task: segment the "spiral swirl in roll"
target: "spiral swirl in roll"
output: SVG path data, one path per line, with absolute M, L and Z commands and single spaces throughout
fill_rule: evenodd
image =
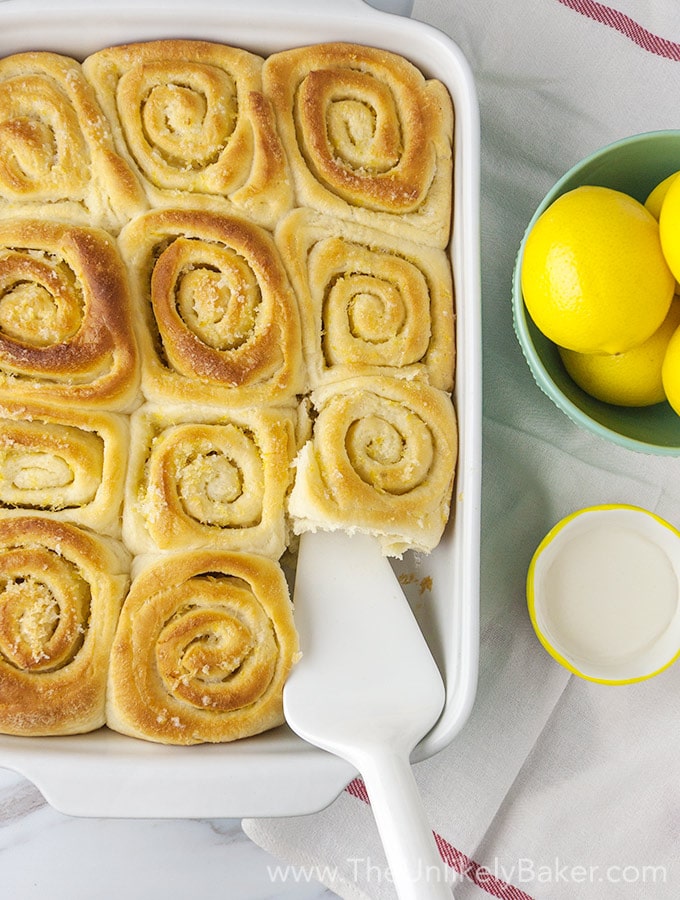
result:
M 115 414 L 93 413 L 86 414 L 76 410 L 49 410 L 45 408 L 24 406 L 20 408 L 0 409 L 0 508 L 2 516 L 16 516 L 34 512 L 45 516 L 86 526 L 100 533 L 119 536 L 125 470 L 128 448 L 128 428 L 126 419 Z
M 277 562 L 250 554 L 213 551 L 193 551 L 154 561 L 134 578 L 119 621 L 112 653 L 107 706 L 107 723 L 117 731 L 161 743 L 184 744 L 228 741 L 255 734 L 282 723 L 282 687 L 299 650 L 286 581 Z
M 133 277 L 139 316 L 138 334 L 142 343 L 142 386 L 146 399 L 240 406 L 291 402 L 304 383 L 298 305 L 272 237 L 258 226 L 241 218 L 194 210 L 169 209 L 150 212 L 131 222 L 121 233 L 120 245 Z
M 275 237 L 299 299 L 302 316 L 303 346 L 312 386 L 354 375 L 389 375 L 423 378 L 437 388 L 451 391 L 453 384 L 454 358 L 454 305 L 451 267 L 445 252 L 330 218 L 308 210 L 294 210 L 279 224 Z
M 112 239 L 102 230 L 32 220 L 0 221 L 0 399 L 14 404 L 39 402 L 126 411 L 136 402 L 139 378 L 137 350 L 132 332 L 129 288 L 125 269 Z
M 277 114 L 279 129 L 291 166 L 298 204 L 378 227 L 388 232 L 444 248 L 450 231 L 453 112 L 450 98 L 441 81 L 428 80 L 403 57 L 379 49 L 344 43 L 329 43 L 283 51 L 268 57 L 263 69 L 263 84 Z
M 171 40 L 127 45 L 98 51 L 84 62 L 84 71 L 96 89 L 102 106 L 115 126 L 118 148 L 143 181 L 153 206 L 200 205 L 245 213 L 258 223 L 270 227 L 292 205 L 292 191 L 284 155 L 276 130 L 272 111 L 261 90 L 261 58 L 244 50 L 208 42 Z
M 448 395 L 423 383 L 385 377 L 358 377 L 320 388 L 311 395 L 315 411 L 312 437 L 303 447 L 297 459 L 296 478 L 289 505 L 296 533 L 313 530 L 357 530 L 377 535 L 386 555 L 399 556 L 408 548 L 429 553 L 439 542 L 448 518 L 457 454 L 457 433 L 455 413 Z
M 145 208 L 146 199 L 132 172 L 114 150 L 109 126 L 77 61 L 54 53 L 35 52 L 17 54 L 0 59 L 0 207 L 6 215 L 37 216 L 50 219 L 63 219 L 117 230 L 125 219 Z
M 109 655 L 119 611 L 128 582 L 127 571 L 129 561 L 121 546 L 109 539 L 97 537 L 74 526 L 41 517 L 0 519 L 0 733 L 25 735 L 75 734 L 99 728 L 104 722 L 105 694 Z
M 162 408 L 146 406 L 133 415 L 123 532 L 127 547 L 137 553 L 160 550 L 196 549 L 209 546 L 215 549 L 245 550 L 277 558 L 284 552 L 288 535 L 284 512 L 286 496 L 292 477 L 292 462 L 296 451 L 294 417 L 292 409 L 255 409 L 229 413 L 185 407 Z

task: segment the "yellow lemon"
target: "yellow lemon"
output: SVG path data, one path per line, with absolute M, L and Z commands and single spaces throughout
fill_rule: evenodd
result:
M 666 193 L 662 203 L 659 221 L 660 236 L 662 249 L 668 264 L 676 279 L 680 280 L 680 178 L 676 178 L 671 184 Z
M 558 350 L 569 375 L 582 389 L 595 398 L 615 405 L 631 407 L 649 406 L 663 401 L 666 397 L 662 376 L 664 361 L 669 343 L 680 325 L 680 298 L 676 297 L 673 301 L 667 316 L 661 326 L 648 340 L 626 352 L 618 354 L 582 354 L 564 349 Z M 680 389 L 680 359 L 678 356 L 677 381 Z
M 522 260 L 521 281 L 524 300 L 529 314 L 541 332 L 557 345 L 582 353 L 622 353 L 647 340 L 661 325 L 669 309 L 674 292 L 674 279 L 662 253 L 657 220 L 643 205 L 627 194 L 600 186 L 582 186 L 562 195 L 542 213 L 527 236 Z
M 680 173 L 680 172 L 674 172 L 663 180 L 651 191 L 646 200 L 644 205 L 657 220 L 659 219 L 663 202 L 670 187 Z
M 662 373 L 663 384 L 666 397 L 673 410 L 680 415 L 680 327 L 678 327 L 672 336 L 667 348 L 663 364 Z
M 663 180 L 651 191 L 646 200 L 644 205 L 658 221 L 660 218 L 661 210 L 667 194 L 671 186 L 678 176 L 680 172 L 674 172 Z M 675 294 L 680 293 L 680 284 L 676 278 Z M 662 251 L 663 249 L 663 241 L 662 243 Z

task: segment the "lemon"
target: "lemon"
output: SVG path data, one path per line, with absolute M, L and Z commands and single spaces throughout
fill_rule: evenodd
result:
M 676 279 L 680 280 L 680 178 L 676 178 L 668 189 L 662 203 L 659 221 L 660 236 L 662 248 L 668 264 Z
M 582 353 L 622 353 L 647 340 L 661 325 L 670 307 L 675 281 L 662 253 L 658 222 L 643 205 L 627 194 L 606 187 L 582 186 L 562 195 L 542 213 L 527 236 L 522 260 L 521 281 L 524 300 L 529 314 L 540 331 L 557 345 Z
M 680 172 L 674 172 L 663 180 L 651 191 L 646 200 L 644 205 L 658 221 L 660 218 L 661 210 L 667 194 L 671 186 L 678 176 Z M 680 283 L 676 277 L 675 293 L 680 294 Z M 664 249 L 662 240 L 662 250 Z
M 667 400 L 675 412 L 680 416 L 680 328 L 677 328 L 672 336 L 667 348 L 663 364 L 662 373 L 663 385 Z
M 674 172 L 659 183 L 650 193 L 645 201 L 645 206 L 656 219 L 659 219 L 663 202 L 671 185 L 680 173 L 680 172 Z
M 680 298 L 676 297 L 673 301 L 667 316 L 661 326 L 648 340 L 626 352 L 618 354 L 582 354 L 564 349 L 558 350 L 569 375 L 582 389 L 595 398 L 615 405 L 631 407 L 649 406 L 663 401 L 666 397 L 662 376 L 665 355 L 671 339 L 680 325 Z M 678 397 L 680 401 L 680 355 L 677 366 Z

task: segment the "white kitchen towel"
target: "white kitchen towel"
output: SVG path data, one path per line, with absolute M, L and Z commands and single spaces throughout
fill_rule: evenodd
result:
M 573 425 L 536 387 L 512 331 L 511 281 L 514 258 L 526 225 L 545 192 L 576 161 L 601 146 L 632 133 L 680 127 L 680 11 L 676 0 L 514 0 L 416 0 L 412 16 L 441 28 L 461 47 L 474 73 L 480 101 L 482 132 L 482 275 L 484 398 L 480 681 L 475 705 L 467 725 L 445 750 L 414 768 L 444 860 L 458 877 L 456 900 L 491 897 L 525 900 L 678 900 L 680 891 L 680 663 L 649 682 L 623 687 L 598 686 L 571 676 L 548 657 L 533 634 L 526 611 L 524 589 L 527 564 L 540 539 L 559 518 L 581 507 L 610 501 L 642 505 L 680 526 L 680 459 L 649 456 L 615 447 Z M 245 833 L 283 861 L 280 882 L 317 878 L 342 897 L 385 899 L 395 896 L 363 785 L 357 780 L 324 812 L 298 818 L 243 821 Z

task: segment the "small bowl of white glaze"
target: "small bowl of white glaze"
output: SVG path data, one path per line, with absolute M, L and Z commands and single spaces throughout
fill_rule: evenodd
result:
M 638 507 L 623 505 L 603 505 L 579 510 L 557 523 L 544 538 L 534 553 L 527 573 L 527 602 L 532 625 L 541 643 L 554 659 L 574 674 L 591 681 L 609 684 L 625 684 L 647 679 L 664 670 L 680 657 L 680 531 L 653 513 Z

